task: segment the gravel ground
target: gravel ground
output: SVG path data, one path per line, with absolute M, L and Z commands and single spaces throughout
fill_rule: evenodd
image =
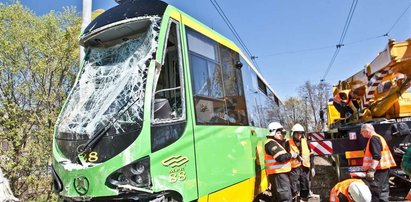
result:
M 314 194 L 316 194 L 320 195 L 321 202 L 322 201 L 329 201 L 329 194 L 331 189 L 338 181 L 337 174 L 334 167 L 332 165 L 332 161 L 331 157 L 326 156 L 324 157 L 315 157 L 314 160 L 316 174 L 313 178 L 311 183 L 311 189 Z
M 323 157 L 316 156 L 314 159 L 316 174 L 311 183 L 311 189 L 314 194 L 320 195 L 321 202 L 325 202 L 329 201 L 329 193 L 332 188 L 338 181 L 337 174 L 335 168 L 332 164 L 333 160 L 330 156 L 321 156 Z M 390 197 L 390 201 L 405 202 L 409 200 L 404 199 L 405 195 L 407 194 L 408 190 L 402 189 L 391 190 Z M 320 201 L 318 200 L 309 200 L 312 201 Z

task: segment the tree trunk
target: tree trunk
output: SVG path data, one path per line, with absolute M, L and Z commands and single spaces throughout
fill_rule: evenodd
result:
M 20 200 L 15 197 L 14 196 L 9 185 L 9 183 L 8 181 L 3 175 L 1 168 L 0 169 L 0 201 L 18 201 Z

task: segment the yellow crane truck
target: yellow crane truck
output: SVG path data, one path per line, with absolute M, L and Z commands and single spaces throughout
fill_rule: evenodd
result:
M 394 188 L 411 188 L 411 183 L 410 178 L 404 171 L 410 171 L 411 162 L 402 162 L 404 154 L 411 142 L 411 91 L 410 86 L 411 82 L 411 39 L 408 40 L 400 42 L 390 40 L 384 50 L 378 54 L 374 60 L 357 73 L 333 86 L 333 95 L 350 96 L 350 92 L 354 95 L 353 99 L 356 104 L 352 109 L 352 113 L 342 115 L 333 104 L 333 99 L 330 100 L 327 107 L 328 117 L 328 130 L 320 135 L 312 134 L 310 145 L 316 155 L 322 155 L 329 154 L 334 156 L 337 173 L 339 180 L 365 175 L 364 171 L 361 167 L 362 163 L 363 151 L 367 142 L 360 134 L 361 123 L 372 123 L 377 133 L 385 137 L 391 149 L 397 164 L 397 168 L 391 170 L 391 182 Z

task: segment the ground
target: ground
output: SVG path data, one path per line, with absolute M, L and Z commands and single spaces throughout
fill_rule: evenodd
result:
M 333 161 L 331 156 L 327 156 L 321 157 L 316 156 L 314 159 L 316 174 L 312 180 L 311 189 L 314 194 L 320 195 L 321 202 L 325 202 L 329 201 L 329 193 L 332 188 L 338 181 L 337 173 L 335 168 L 332 163 Z M 409 200 L 404 199 L 405 195 L 406 195 L 408 190 L 402 189 L 391 190 L 390 197 L 390 201 L 399 201 L 404 202 Z M 315 202 L 320 200 L 314 199 L 310 202 Z

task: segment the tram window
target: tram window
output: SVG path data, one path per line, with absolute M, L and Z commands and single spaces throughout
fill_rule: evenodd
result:
M 279 105 L 279 100 L 277 96 L 274 96 L 274 99 L 276 100 L 274 100 L 278 107 Z
M 192 76 L 197 79 L 193 79 L 193 89 L 196 95 L 202 95 L 207 96 L 209 95 L 208 76 L 207 61 L 196 55 L 192 54 L 190 57 L 191 61 L 191 65 L 196 68 L 196 71 L 192 71 Z
M 261 99 L 264 100 L 260 103 L 262 103 L 261 108 L 262 106 L 262 112 L 263 117 L 262 122 L 263 126 L 267 127 L 269 123 L 274 121 L 278 121 L 279 116 L 278 113 L 278 105 L 275 103 L 274 98 L 273 96 L 268 97 L 261 93 Z
M 258 90 L 255 89 L 255 84 L 254 86 L 253 78 L 256 78 L 255 74 L 251 69 L 247 63 L 242 57 L 240 61 L 244 64 L 241 70 L 242 71 L 242 75 L 244 86 L 244 92 L 246 100 L 246 108 L 248 113 L 248 117 L 249 123 L 252 126 L 259 126 L 259 117 L 257 107 L 257 98 Z
M 278 107 L 279 105 L 279 100 L 277 96 L 269 89 L 266 91 L 268 91 L 268 95 L 267 95 Z
M 248 125 L 248 120 L 245 105 L 241 73 L 240 69 L 237 69 L 235 64 L 239 61 L 239 54 L 225 47 L 193 30 L 188 28 L 187 31 L 187 37 L 189 49 L 191 75 L 193 86 L 194 101 L 196 114 L 196 120 L 198 124 L 229 125 Z
M 258 85 L 259 89 L 266 95 L 267 95 L 267 88 L 263 81 L 258 77 L 257 76 Z
M 220 45 L 220 56 L 223 75 L 224 89 L 225 96 L 224 98 L 226 103 L 227 111 L 227 115 L 229 119 L 229 124 L 233 124 L 244 125 L 248 124 L 248 119 L 246 111 L 245 99 L 243 87 L 243 83 L 241 73 L 241 69 L 236 68 L 236 64 L 240 61 L 239 54 L 232 50 Z
M 177 33 L 176 23 L 172 22 L 170 26 L 167 44 L 163 64 L 160 69 L 157 69 L 156 75 L 156 86 L 154 94 L 153 109 L 153 122 L 169 122 L 175 120 L 179 120 L 184 119 L 185 114 L 184 109 L 185 109 L 183 99 L 184 94 L 182 84 L 182 69 L 180 61 L 179 43 Z
M 190 51 L 196 53 L 212 60 L 216 61 L 218 60 L 217 53 L 217 49 L 216 42 L 197 32 L 193 30 L 189 29 L 186 30 L 188 31 L 187 38 L 188 42 Z
M 191 65 L 196 68 L 192 72 L 194 78 L 197 78 L 193 82 L 194 93 L 197 95 L 208 96 L 206 97 L 223 98 L 223 86 L 222 82 L 221 69 L 220 65 L 213 61 L 211 61 L 194 53 L 190 54 L 191 61 Z
M 196 115 L 196 120 L 198 124 L 227 125 L 226 114 L 226 108 L 223 95 L 223 85 L 221 67 L 218 61 L 218 47 L 216 42 L 201 34 L 187 27 L 187 36 L 189 51 L 190 63 L 193 87 L 194 100 Z

